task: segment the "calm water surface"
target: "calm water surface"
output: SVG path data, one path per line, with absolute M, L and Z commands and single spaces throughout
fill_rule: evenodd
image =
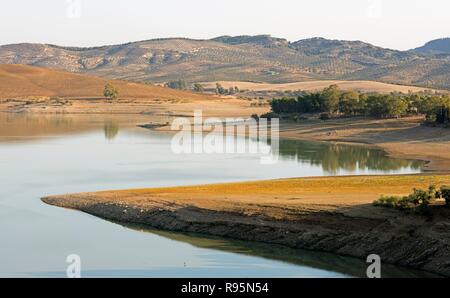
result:
M 67 254 L 79 254 L 82 259 L 82 275 L 87 276 L 220 277 L 328 277 L 361 276 L 365 275 L 365 264 L 358 260 L 321 253 L 290 249 L 278 246 L 150 230 L 133 226 L 126 227 L 79 212 L 45 205 L 39 200 L 42 196 L 75 192 L 159 186 L 167 186 L 291 177 L 356 174 L 401 173 L 415 173 L 420 171 L 421 162 L 387 158 L 382 151 L 364 147 L 290 141 L 281 141 L 279 162 L 273 165 L 262 165 L 258 155 L 175 155 L 170 148 L 171 135 L 137 128 L 136 122 L 146 123 L 153 119 L 131 115 L 114 116 L 35 116 L 0 114 L 0 276 L 65 276 Z M 419 276 L 423 273 L 386 265 L 384 272 L 385 276 Z

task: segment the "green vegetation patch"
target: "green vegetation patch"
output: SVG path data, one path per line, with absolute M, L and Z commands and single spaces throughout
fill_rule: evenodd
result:
M 450 96 L 446 95 L 427 92 L 406 94 L 402 93 L 381 94 L 375 93 L 363 93 L 352 91 L 345 92 L 339 89 L 337 85 L 332 85 L 319 92 L 305 92 L 295 97 L 286 97 L 273 99 L 270 104 L 273 113 L 278 115 L 307 114 L 316 113 L 321 115 L 319 119 L 326 120 L 334 116 L 368 116 L 382 118 L 396 118 L 411 115 L 426 115 L 427 121 L 433 123 L 446 124 L 450 124 Z
M 442 186 L 439 190 L 435 185 L 430 185 L 427 190 L 418 189 L 414 188 L 412 193 L 406 196 L 381 196 L 377 201 L 376 199 L 373 203 L 374 206 L 379 206 L 383 207 L 392 208 L 405 211 L 412 211 L 417 213 L 424 214 L 428 213 L 430 204 L 434 202 L 437 199 L 445 199 L 446 205 L 447 207 L 450 206 L 450 187 L 446 186 Z

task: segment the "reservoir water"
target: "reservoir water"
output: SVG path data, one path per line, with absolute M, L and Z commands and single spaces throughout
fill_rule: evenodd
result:
M 22 276 L 26 277 L 65 276 L 67 267 L 66 258 L 70 253 L 80 255 L 82 263 L 82 275 L 86 277 L 120 276 L 131 277 L 331 277 L 364 276 L 367 264 L 359 260 L 323 253 L 291 249 L 279 246 L 151 230 L 144 227 L 126 226 L 106 221 L 81 212 L 54 207 L 42 203 L 40 198 L 49 195 L 89 191 L 197 184 L 306 176 L 415 173 L 420 172 L 421 162 L 389 158 L 380 150 L 368 147 L 281 140 L 280 144 L 279 161 L 271 165 L 261 164 L 259 156 L 252 154 L 174 154 L 170 148 L 171 134 L 158 132 L 136 127 L 136 123 L 146 123 L 152 120 L 149 116 L 126 115 L 110 116 L 87 115 L 83 116 L 70 115 L 24 115 L 0 114 L 0 277 Z M 426 273 L 386 265 L 383 272 L 385 276 L 422 276 Z

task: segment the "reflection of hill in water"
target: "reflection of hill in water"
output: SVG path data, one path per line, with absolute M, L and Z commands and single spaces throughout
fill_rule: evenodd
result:
M 25 113 L 21 114 L 4 113 L 0 113 L 0 142 L 5 142 L 13 140 L 30 141 L 37 140 L 42 138 L 60 136 L 66 136 L 70 134 L 75 134 L 96 131 L 103 128 L 105 138 L 110 140 L 116 137 L 120 128 L 134 128 L 139 123 L 145 123 L 149 121 L 149 117 L 142 115 L 134 115 L 131 117 L 127 115 L 76 114 L 29 114 Z M 156 122 L 159 118 L 152 117 Z
M 281 158 L 288 159 L 293 159 L 303 163 L 308 163 L 315 166 L 321 166 L 323 170 L 334 175 L 341 170 L 349 171 L 366 170 L 389 171 L 397 171 L 406 168 L 417 170 L 421 168 L 422 162 L 413 160 L 397 159 L 388 157 L 385 152 L 379 149 L 370 148 L 363 146 L 340 144 L 332 144 L 316 142 L 310 142 L 290 140 L 280 140 L 280 144 L 279 153 Z
M 329 253 L 290 248 L 285 246 L 255 242 L 236 240 L 228 238 L 213 237 L 198 234 L 174 232 L 157 230 L 142 225 L 120 224 L 128 228 L 161 236 L 173 240 L 187 243 L 195 247 L 206 249 L 211 249 L 263 258 L 278 261 L 325 270 L 342 273 L 350 276 L 361 277 L 366 277 L 367 262 L 354 258 L 341 256 Z M 437 277 L 434 274 L 420 271 L 407 269 L 387 264 L 382 264 L 382 277 Z

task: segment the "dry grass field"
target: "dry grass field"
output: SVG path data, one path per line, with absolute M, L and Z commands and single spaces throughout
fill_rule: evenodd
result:
M 402 85 L 398 85 L 372 81 L 350 81 L 328 80 L 322 80 L 318 81 L 309 81 L 277 84 L 273 83 L 259 83 L 236 81 L 219 81 L 219 83 L 226 88 L 237 86 L 240 90 L 261 91 L 319 91 L 333 84 L 338 85 L 340 89 L 348 91 L 352 90 L 354 91 L 383 93 L 400 92 L 404 93 L 425 91 L 429 89 L 419 87 Z M 216 88 L 216 82 L 204 82 L 203 85 L 208 89 Z M 439 91 L 443 93 L 447 91 Z
M 108 80 L 96 77 L 22 65 L 0 65 L 0 111 L 18 112 L 49 113 L 96 114 L 96 113 L 121 114 L 177 115 L 191 115 L 195 109 L 202 109 L 205 116 L 240 116 L 247 117 L 254 113 L 260 114 L 267 111 L 269 107 L 260 107 L 252 105 L 249 101 L 198 94 L 150 85 L 117 80 Z M 112 102 L 103 99 L 103 88 L 109 81 L 119 90 L 119 99 Z
M 144 99 L 197 100 L 213 99 L 198 94 L 179 91 L 162 87 L 116 80 L 109 80 L 102 78 L 86 75 L 72 73 L 61 71 L 22 65 L 0 65 L 0 99 L 13 98 L 46 97 L 58 96 L 68 98 L 103 98 L 103 89 L 106 83 L 110 82 L 119 89 L 119 93 L 120 98 Z
M 157 206 L 172 207 L 176 209 L 181 207 L 194 206 L 198 208 L 216 211 L 235 212 L 247 215 L 263 215 L 278 219 L 291 219 L 291 215 L 298 215 L 306 211 L 345 211 L 344 207 L 359 206 L 364 206 L 368 208 L 353 209 L 351 210 L 365 213 L 357 216 L 371 217 L 376 216 L 377 211 L 382 213 L 385 209 L 373 208 L 371 203 L 382 195 L 406 195 L 414 188 L 421 188 L 426 189 L 430 184 L 443 185 L 450 185 L 450 175 L 429 175 L 363 176 L 330 177 L 285 179 L 264 181 L 178 187 L 156 188 L 73 194 L 51 197 L 44 200 L 50 202 L 64 202 L 68 205 L 82 201 L 91 204 L 120 204 L 133 206 L 141 208 L 153 208 Z
M 123 223 L 140 224 L 166 230 L 192 232 L 239 239 L 286 245 L 290 247 L 332 252 L 364 259 L 371 253 L 377 253 L 385 262 L 434 272 L 450 276 L 448 264 L 449 251 L 448 246 L 448 208 L 444 208 L 442 200 L 432 204 L 433 219 L 388 208 L 373 206 L 372 202 L 381 195 L 406 195 L 414 188 L 426 188 L 431 184 L 450 185 L 450 175 L 415 175 L 326 177 L 316 178 L 303 178 L 181 187 L 96 192 L 46 197 L 42 199 L 46 204 L 79 210 L 110 220 Z

